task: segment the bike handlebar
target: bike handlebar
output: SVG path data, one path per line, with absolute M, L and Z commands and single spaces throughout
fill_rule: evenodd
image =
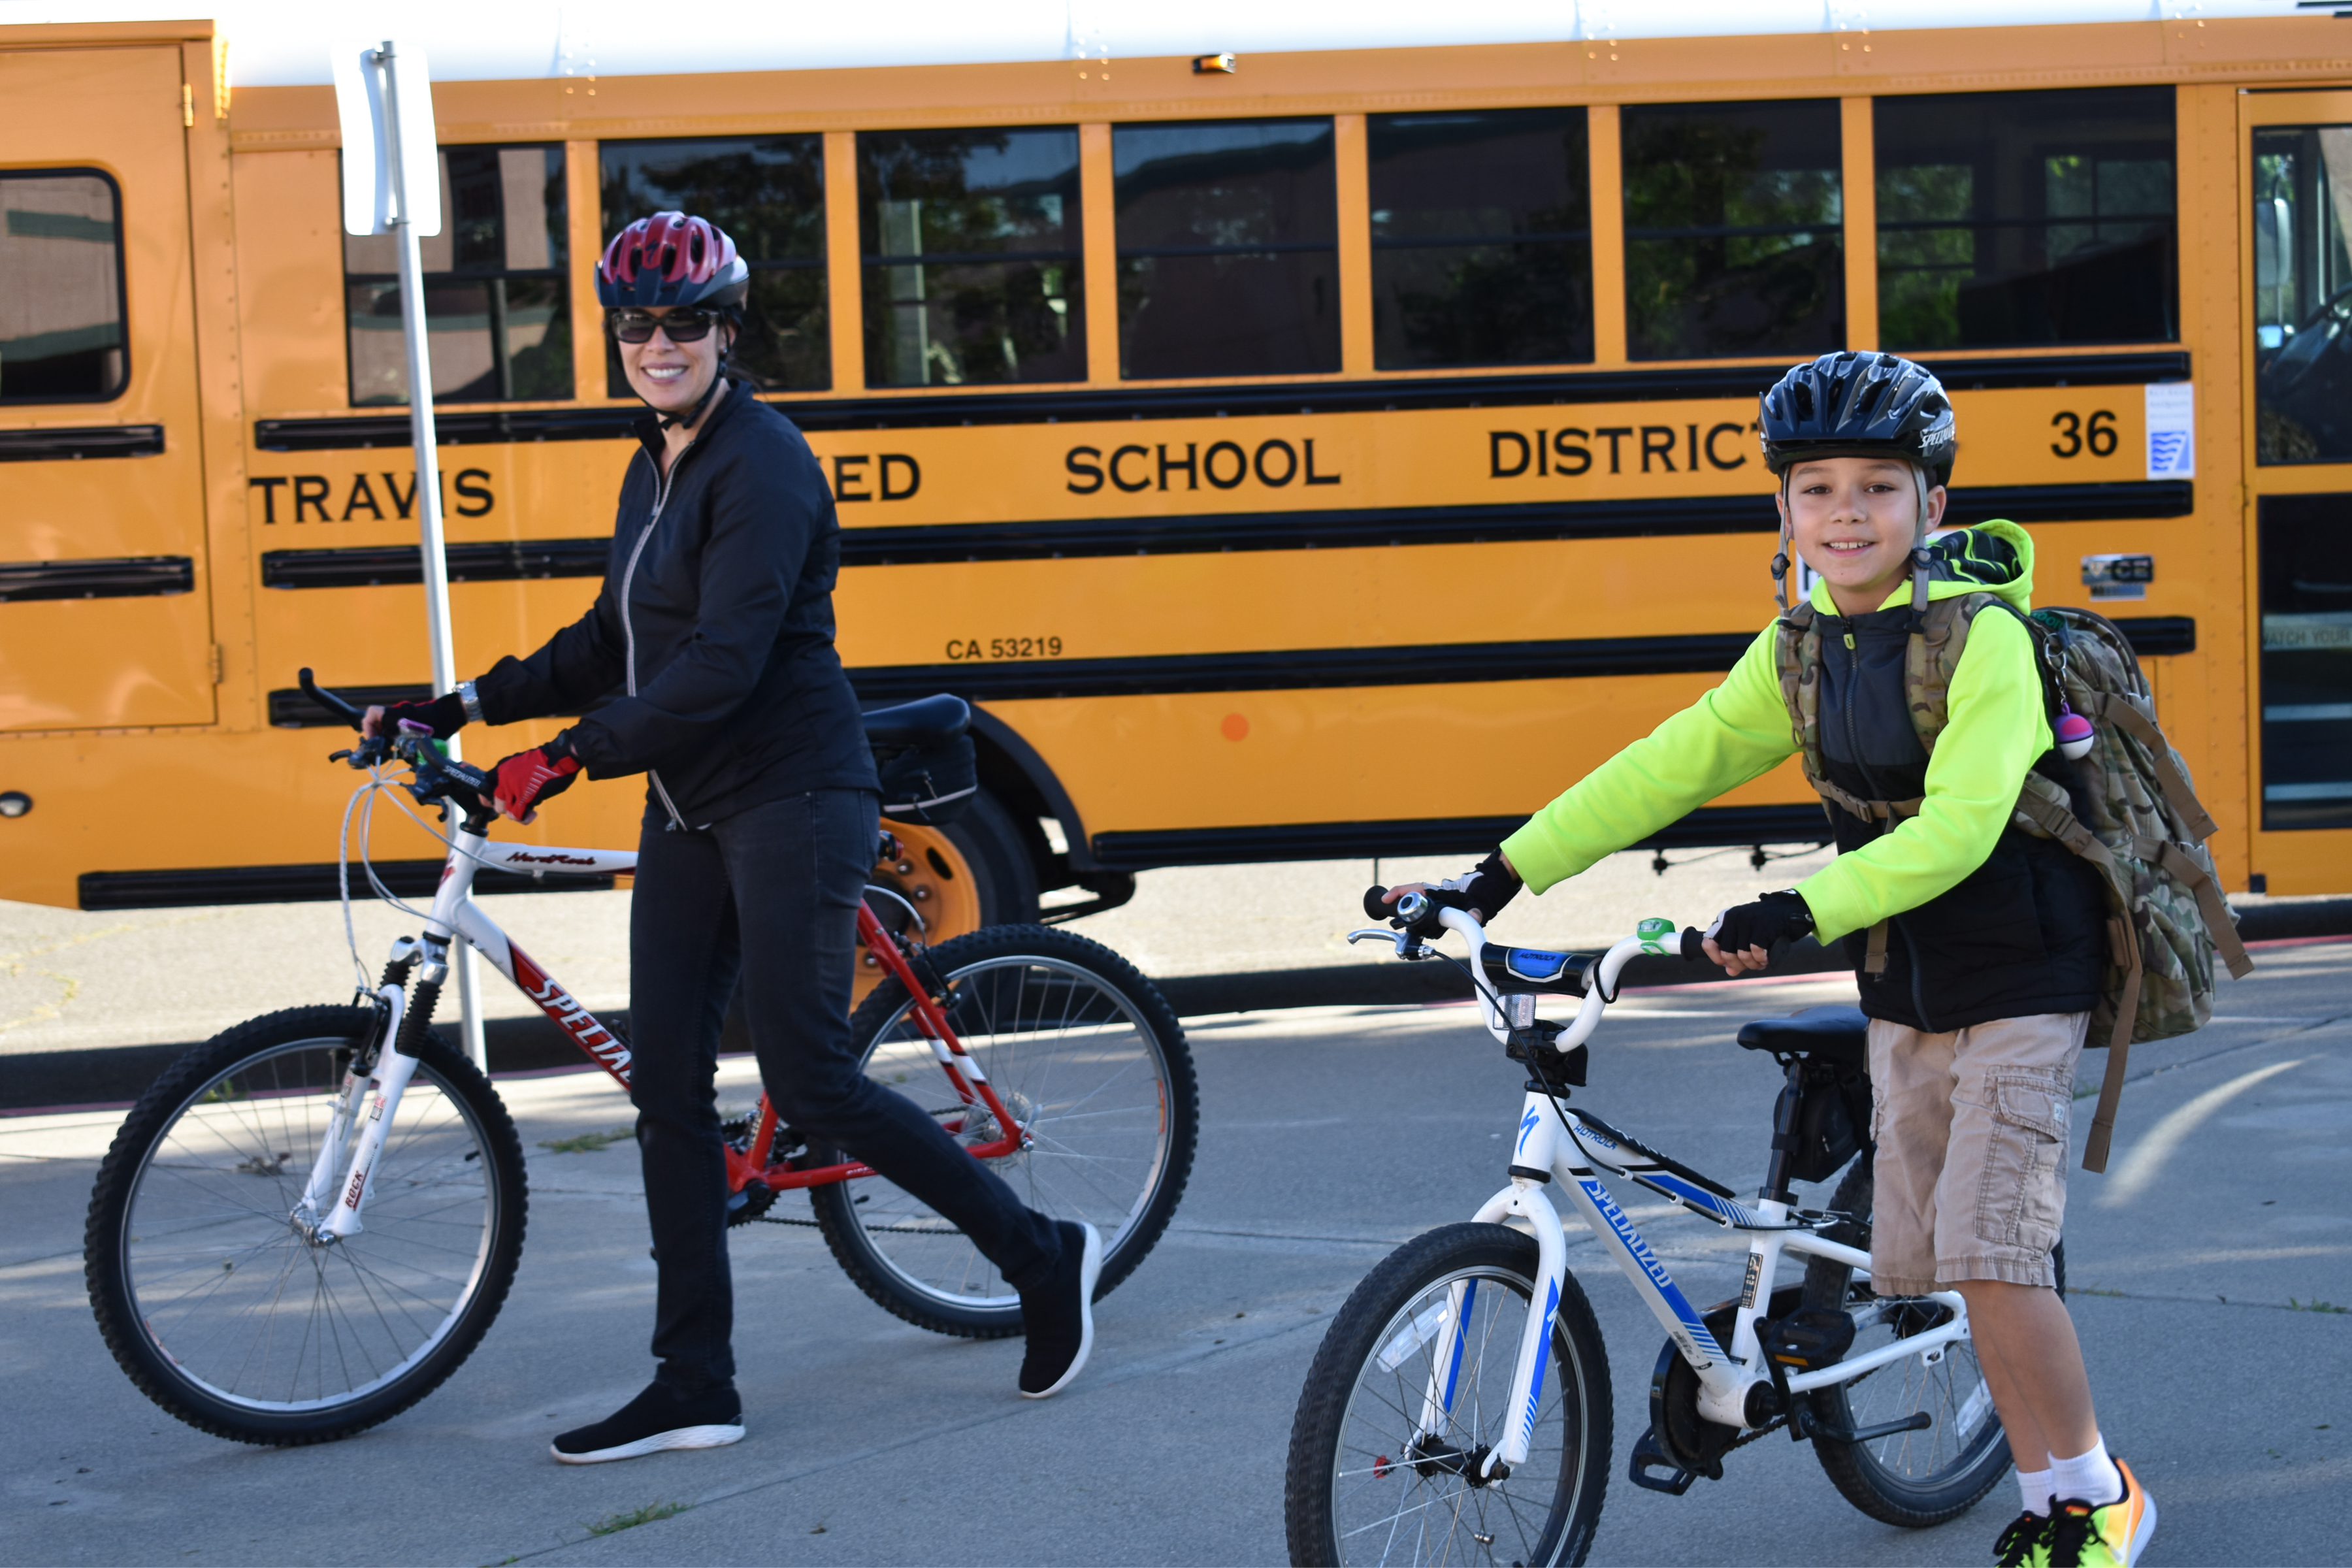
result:
M 343 718 L 355 729 L 360 727 L 364 716 L 362 710 L 334 692 L 320 686 L 316 681 L 312 670 L 306 667 L 299 671 L 298 679 L 300 689 L 315 702 Z
M 1470 972 L 1475 977 L 1484 972 L 1483 951 L 1487 944 L 1484 924 L 1465 910 L 1441 905 L 1423 892 L 1410 891 L 1399 895 L 1392 904 L 1386 901 L 1386 889 L 1372 888 L 1364 896 L 1363 907 L 1374 919 L 1385 919 L 1400 932 L 1394 939 L 1400 957 L 1429 957 L 1427 951 L 1409 952 L 1409 938 L 1435 935 L 1438 928 L 1461 932 L 1470 948 Z M 1668 952 L 1657 928 L 1666 922 L 1644 922 L 1645 931 L 1615 943 L 1604 954 L 1582 967 L 1583 995 L 1575 1019 L 1559 1032 L 1550 1044 L 1564 1054 L 1581 1045 L 1596 1029 L 1602 1008 L 1615 999 L 1622 969 L 1633 957 Z M 1481 1018 L 1491 1035 L 1507 1044 L 1512 1031 L 1493 996 L 1479 987 Z M 1696 927 L 1681 930 L 1675 948 L 1686 963 L 1705 959 L 1705 934 Z M 1351 941 L 1387 933 L 1365 931 L 1352 934 Z
M 429 733 L 365 736 L 356 748 L 332 753 L 331 760 L 345 760 L 354 768 L 364 768 L 395 759 L 414 769 L 415 780 L 404 786 L 421 804 L 446 799 L 464 816 L 468 831 L 484 833 L 497 813 L 487 803 L 494 793 L 495 782 L 488 773 L 444 755 L 435 745 Z M 310 668 L 303 668 L 297 676 L 300 689 L 310 699 L 359 729 L 364 719 L 362 710 L 335 692 L 318 684 Z

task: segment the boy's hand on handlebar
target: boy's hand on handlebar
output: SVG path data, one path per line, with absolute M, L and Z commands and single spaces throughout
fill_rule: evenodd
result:
M 536 805 L 568 789 L 581 768 L 565 733 L 560 733 L 545 745 L 503 758 L 490 773 L 494 795 L 484 802 L 502 815 L 525 825 L 536 819 Z
M 1466 910 L 1483 923 L 1493 921 L 1524 885 L 1499 848 L 1471 871 L 1434 885 L 1414 881 L 1384 890 L 1369 890 L 1364 907 L 1376 918 L 1391 915 L 1394 904 L 1407 893 L 1418 893 L 1428 899 L 1435 909 L 1453 908 Z
M 1706 957 L 1731 976 L 1767 968 L 1772 945 L 1782 940 L 1794 941 L 1813 931 L 1811 913 L 1800 894 L 1791 889 L 1765 894 L 1760 900 L 1723 910 L 1706 930 L 1704 948 Z

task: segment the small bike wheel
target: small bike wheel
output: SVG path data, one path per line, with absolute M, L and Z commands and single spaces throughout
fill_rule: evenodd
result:
M 2011 1463 L 2007 1441 L 1972 1344 L 1965 1340 L 1950 1343 L 1932 1365 L 1921 1352 L 1811 1395 L 1815 1412 L 1829 1424 L 1852 1432 L 1926 1411 L 1931 1426 L 1855 1443 L 1816 1436 L 1813 1446 L 1822 1468 L 1843 1497 L 1865 1514 L 1886 1524 L 1917 1528 L 1941 1523 L 1969 1509 L 1998 1483 Z M 1806 1307 L 1844 1310 L 1856 1322 L 1857 1334 L 1849 1357 L 1868 1353 L 1898 1337 L 1934 1327 L 1948 1315 L 1937 1303 L 1912 1299 L 1880 1299 L 1845 1266 L 1816 1257 L 1809 1260 L 1803 1298 Z M 1867 1152 L 1845 1174 L 1828 1207 L 1853 1217 L 1824 1234 L 1832 1240 L 1867 1249 L 1874 1189 L 1873 1163 Z
M 1495 1563 L 1541 1565 L 1582 1563 L 1591 1547 L 1608 1483 L 1612 1427 L 1612 1392 L 1604 1346 L 1590 1305 L 1573 1275 L 1564 1278 L 1527 1460 L 1500 1481 L 1471 1479 L 1518 1413 L 1511 1409 L 1511 1382 L 1538 1269 L 1534 1239 L 1500 1225 L 1456 1224 L 1423 1235 L 1392 1253 L 1357 1287 L 1328 1331 L 1312 1364 L 1295 1415 L 1286 1479 L 1286 1529 L 1293 1564 Z M 1449 1322 L 1464 1329 L 1444 1368 L 1436 1364 Z M 1425 1430 L 1423 1415 L 1442 1408 L 1444 1430 Z
M 1028 1140 L 1022 1151 L 988 1162 L 1028 1205 L 1058 1219 L 1092 1222 L 1103 1238 L 1097 1300 L 1136 1268 L 1167 1227 L 1188 1178 L 1198 1134 L 1198 1092 L 1190 1052 L 1174 1012 L 1147 978 L 1101 943 L 1045 926 L 988 927 L 930 949 L 926 960 L 946 985 L 950 1023 Z M 877 1176 L 811 1189 L 812 1209 L 836 1260 L 871 1298 L 896 1315 L 935 1331 L 981 1339 L 1021 1332 L 1019 1297 L 959 1230 L 910 1194 Z M 985 1105 L 962 1106 L 942 1077 L 904 987 L 893 978 L 877 986 L 851 1018 L 867 1076 L 925 1104 L 961 1143 L 980 1145 L 1001 1136 Z M 812 1148 L 811 1163 L 825 1164 L 842 1155 Z
M 496 1316 L 515 1274 L 523 1239 L 526 1201 L 521 1143 L 488 1080 L 462 1054 L 428 1034 L 376 1167 L 359 1234 L 322 1247 L 296 1213 L 352 1060 L 370 1045 L 375 1020 L 367 1007 L 320 1006 L 278 1012 L 236 1026 L 183 1056 L 132 1109 L 102 1163 L 87 1218 L 84 1268 L 91 1303 L 105 1342 L 132 1383 L 174 1416 L 215 1436 L 276 1447 L 332 1440 L 379 1424 L 425 1396 L 464 1362 Z

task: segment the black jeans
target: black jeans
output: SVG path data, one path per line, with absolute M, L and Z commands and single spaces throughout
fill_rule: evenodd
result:
M 721 1023 L 740 973 L 763 1085 L 780 1117 L 810 1141 L 846 1151 L 959 1226 L 1016 1289 L 1047 1277 L 1060 1259 L 1059 1232 L 912 1102 L 863 1075 L 847 1026 L 856 955 L 856 914 L 877 843 L 877 798 L 866 792 L 834 788 L 759 805 L 690 833 L 648 820 L 643 832 L 632 905 L 632 1091 L 658 1279 L 653 1349 L 660 1382 L 688 1394 L 730 1384 L 732 1300 L 724 1219 L 727 1191 L 714 1079 Z

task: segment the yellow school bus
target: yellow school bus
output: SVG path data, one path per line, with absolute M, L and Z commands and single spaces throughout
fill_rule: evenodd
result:
M 2130 633 L 2210 808 L 2227 885 L 2294 894 L 2352 887 L 2352 27 L 2284 0 L 2263 15 L 2013 26 L 1254 51 L 1211 37 L 1199 53 L 766 70 L 714 44 L 702 70 L 633 75 L 608 42 L 597 75 L 437 82 L 446 229 L 424 251 L 460 672 L 537 645 L 591 598 L 637 411 L 603 343 L 590 270 L 607 231 L 648 209 L 689 206 L 728 227 L 755 270 L 739 367 L 800 425 L 827 468 L 843 519 L 840 648 L 869 704 L 951 689 L 977 704 L 985 800 L 884 872 L 934 903 L 945 928 L 1032 913 L 1043 891 L 1101 908 L 1151 866 L 1475 849 L 1718 678 L 1769 612 L 1775 518 L 1755 438 L 1756 394 L 1791 361 L 1845 345 L 1916 354 L 1953 389 L 1962 438 L 1953 516 L 2030 524 L 2045 601 L 2090 603 Z M 373 696 L 423 689 L 426 660 L 399 319 L 387 243 L 340 233 L 337 115 L 326 79 L 241 87 L 211 24 L 0 27 L 0 897 L 92 908 L 325 895 L 348 774 L 322 761 L 336 737 L 294 673 Z M 1821 811 L 1790 767 L 1677 824 L 1663 845 L 1820 839 Z M 623 780 L 575 790 L 530 833 L 554 842 L 630 842 L 641 794 Z M 437 847 L 411 831 L 376 853 L 429 877 Z M 541 739 L 553 723 L 465 740 L 480 757 Z

